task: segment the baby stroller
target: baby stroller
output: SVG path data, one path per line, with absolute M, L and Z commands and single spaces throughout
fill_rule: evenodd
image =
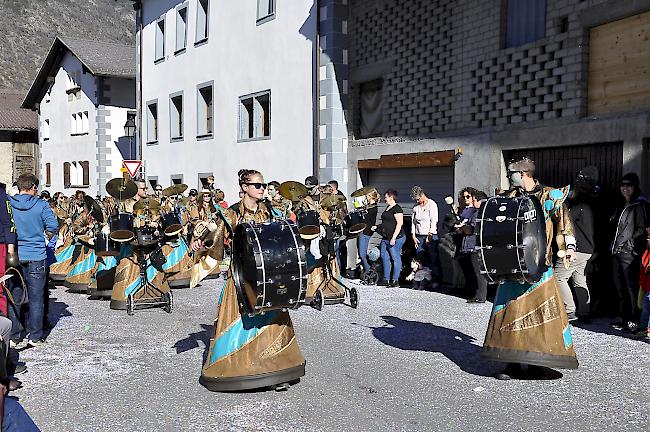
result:
M 378 246 L 371 246 L 368 248 L 367 255 L 368 261 L 370 265 L 370 270 L 363 275 L 362 282 L 367 285 L 376 285 L 379 281 L 381 275 L 383 275 L 383 264 L 380 255 L 380 250 Z

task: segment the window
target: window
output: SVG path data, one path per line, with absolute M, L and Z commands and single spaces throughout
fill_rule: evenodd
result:
M 155 42 L 155 62 L 160 61 L 164 59 L 165 53 L 165 19 L 163 15 L 156 23 L 155 30 L 156 31 L 155 36 L 156 37 Z
M 195 44 L 203 42 L 208 39 L 209 21 L 209 0 L 198 0 L 197 5 L 196 33 L 195 38 Z
M 70 163 L 65 161 L 64 165 L 64 181 L 65 187 L 74 187 L 89 186 L 89 161 L 74 161 Z
M 149 176 L 148 179 L 151 189 L 155 189 L 158 183 L 158 177 L 156 176 Z
M 81 113 L 76 113 L 72 114 L 71 125 L 71 135 L 77 135 L 88 134 L 89 130 L 88 117 L 88 111 Z
M 186 4 L 176 10 L 176 39 L 175 54 L 180 53 L 186 49 L 187 41 L 187 14 L 188 8 Z
M 208 178 L 212 176 L 214 180 L 214 176 L 212 172 L 208 172 L 210 173 L 198 173 L 198 186 L 199 190 L 203 189 L 204 188 L 208 188 L 208 183 L 209 185 Z
M 171 184 L 174 185 L 178 185 L 183 183 L 183 175 L 181 174 L 175 174 L 177 175 L 172 175 L 170 176 Z
M 182 93 L 170 96 L 170 133 L 171 139 L 179 139 L 183 137 L 183 97 Z
M 147 111 L 146 115 L 147 121 L 147 143 L 153 143 L 158 141 L 158 120 L 157 101 L 147 103 Z
M 270 91 L 271 90 L 240 98 L 239 123 L 239 141 L 270 138 L 271 125 L 270 102 Z
M 268 21 L 272 20 L 275 16 L 275 0 L 257 0 L 257 24 L 261 24 Z
M 360 126 L 359 132 L 361 138 L 373 137 L 382 135 L 384 126 L 383 125 L 383 79 L 378 79 L 360 84 L 360 110 L 359 114 Z
M 200 137 L 210 136 L 213 132 L 213 86 L 211 82 L 210 84 L 204 84 L 199 86 L 197 93 L 197 136 Z
M 41 134 L 44 141 L 50 139 L 50 121 L 51 120 L 47 119 L 43 122 Z
M 506 0 L 507 5 L 506 16 L 505 48 L 520 46 L 541 39 L 545 37 L 546 17 L 546 0 Z
M 51 165 L 50 163 L 46 163 L 45 166 L 45 185 L 46 187 L 50 187 L 51 185 Z

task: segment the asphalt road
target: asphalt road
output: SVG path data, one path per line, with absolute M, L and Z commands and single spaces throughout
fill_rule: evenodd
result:
M 287 392 L 212 393 L 198 384 L 203 358 L 210 335 L 221 280 L 214 280 L 192 290 L 175 290 L 175 308 L 172 314 L 157 310 L 139 311 L 131 318 L 125 312 L 110 310 L 107 302 L 88 300 L 85 296 L 54 289 L 51 318 L 58 321 L 45 346 L 20 352 L 29 369 L 21 378 L 25 387 L 15 393 L 43 431 L 456 431 L 499 430 L 520 431 L 647 431 L 650 424 L 650 345 L 622 337 L 599 321 L 586 329 L 574 328 L 574 338 L 581 367 L 556 380 L 502 382 L 490 377 L 502 365 L 481 360 L 479 354 L 492 305 L 468 305 L 461 299 L 441 294 L 400 289 L 360 287 L 361 303 L 357 310 L 341 305 L 328 307 L 320 312 L 305 306 L 292 314 L 301 349 L 307 361 L 306 376 Z

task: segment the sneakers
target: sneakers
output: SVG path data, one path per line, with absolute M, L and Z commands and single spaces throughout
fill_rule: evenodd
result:
M 398 281 L 390 281 L 387 286 L 391 288 L 399 288 L 400 286 Z
M 42 339 L 32 340 L 28 340 L 26 344 L 27 347 L 37 347 L 44 346 L 46 342 L 45 339 L 41 338 Z
M 383 279 L 377 282 L 377 286 L 386 287 L 390 286 L 389 285 L 389 282 L 387 280 Z
M 616 321 L 609 324 L 609 326 L 617 330 L 623 330 L 625 327 L 626 329 L 626 323 L 625 323 L 621 320 L 617 321 Z
M 484 299 L 482 299 L 474 297 L 466 301 L 466 303 L 484 303 L 487 301 Z
M 625 328 L 628 332 L 633 333 L 633 334 L 638 332 L 640 328 L 640 326 L 634 322 L 630 321 L 628 321 Z
M 637 340 L 641 340 L 650 341 L 650 329 L 643 328 L 632 334 L 632 338 Z
M 23 364 L 19 364 L 15 366 L 13 373 L 13 375 L 18 375 L 23 373 L 27 371 L 27 367 Z

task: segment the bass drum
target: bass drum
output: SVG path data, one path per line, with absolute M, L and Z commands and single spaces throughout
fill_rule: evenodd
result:
M 540 202 L 534 195 L 519 197 L 496 197 L 490 198 L 484 202 L 478 212 L 476 229 L 477 235 L 477 244 L 476 248 L 481 264 L 481 272 L 492 282 L 498 282 L 502 280 L 511 280 L 530 283 L 536 282 L 548 268 L 545 263 L 546 257 L 546 229 L 544 212 Z
M 262 224 L 242 223 L 236 227 L 233 240 L 232 259 L 233 277 L 239 300 L 245 313 L 250 314 L 257 314 L 267 311 L 281 309 L 296 309 L 304 303 L 307 286 L 307 271 L 305 249 L 296 225 L 288 219 L 275 222 Z
M 320 220 L 318 212 L 314 210 L 301 210 L 296 214 L 299 231 L 301 238 L 308 240 L 312 240 L 320 235 Z

